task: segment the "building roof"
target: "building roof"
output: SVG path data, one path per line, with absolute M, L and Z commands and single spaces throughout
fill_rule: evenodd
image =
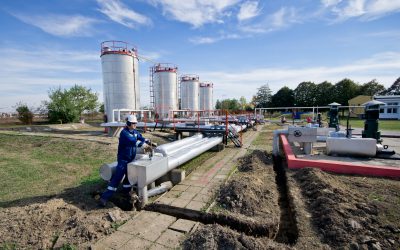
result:
M 359 95 L 353 98 L 348 100 L 349 105 L 352 104 L 361 104 L 373 99 L 372 96 L 363 95 Z

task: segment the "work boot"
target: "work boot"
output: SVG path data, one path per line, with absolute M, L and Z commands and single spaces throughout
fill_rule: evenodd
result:
M 98 207 L 99 207 L 103 208 L 107 206 L 107 200 L 106 200 L 102 198 L 100 198 L 98 202 Z

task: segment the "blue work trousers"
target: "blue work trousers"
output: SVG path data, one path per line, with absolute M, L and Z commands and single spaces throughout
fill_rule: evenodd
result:
M 118 166 L 117 164 L 116 170 L 111 179 L 108 185 L 107 189 L 101 196 L 102 199 L 108 201 L 111 197 L 117 190 L 118 187 L 121 182 L 122 178 L 124 178 L 123 181 L 123 187 L 122 192 L 128 194 L 131 190 L 132 186 L 129 182 L 127 175 L 127 167 L 128 161 L 124 160 L 118 160 Z

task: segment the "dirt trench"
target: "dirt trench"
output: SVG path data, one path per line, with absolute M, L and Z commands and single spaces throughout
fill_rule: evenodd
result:
M 265 152 L 257 150 L 239 160 L 238 173 L 233 176 L 228 182 L 221 187 L 217 200 L 217 205 L 212 211 L 217 214 L 222 214 L 234 217 L 238 220 L 252 222 L 252 225 L 263 225 L 269 229 L 268 234 L 260 235 L 254 234 L 250 234 L 245 230 L 239 230 L 231 225 L 227 225 L 219 224 L 217 220 L 213 224 L 207 225 L 203 225 L 188 237 L 183 244 L 184 249 L 292 249 L 297 239 L 298 233 L 295 214 L 287 184 L 286 173 L 280 161 L 273 160 L 271 156 Z M 235 220 L 230 221 L 234 224 Z

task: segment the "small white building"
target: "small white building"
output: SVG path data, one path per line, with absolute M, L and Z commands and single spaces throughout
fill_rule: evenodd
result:
M 382 119 L 395 119 L 400 120 L 400 95 L 395 95 L 391 96 L 374 96 L 374 100 L 380 101 L 385 103 L 385 105 L 382 105 L 380 109 L 380 113 L 379 118 Z

